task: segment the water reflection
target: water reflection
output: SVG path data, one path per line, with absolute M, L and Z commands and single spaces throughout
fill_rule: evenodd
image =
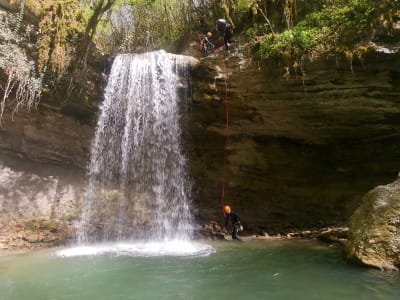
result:
M 0 269 L 5 272 L 0 273 L 0 299 L 5 300 L 46 299 L 142 299 L 230 299 L 243 298 L 247 300 L 271 299 L 276 300 L 298 299 L 302 300 L 373 299 L 397 300 L 400 293 L 400 274 L 364 268 L 348 264 L 342 260 L 341 248 L 330 248 L 312 241 L 247 241 L 243 243 L 231 241 L 219 242 L 207 242 L 205 249 L 214 249 L 214 252 L 204 255 L 138 255 L 136 250 L 147 248 L 137 244 L 128 244 L 113 248 L 117 252 L 105 252 L 101 255 L 96 255 L 61 257 L 54 254 L 64 253 L 59 251 L 44 252 L 8 259 L 0 258 Z M 178 244 L 171 249 L 183 250 Z

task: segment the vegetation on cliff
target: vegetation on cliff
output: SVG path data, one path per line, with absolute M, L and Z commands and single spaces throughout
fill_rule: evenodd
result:
M 161 47 L 170 48 L 181 41 L 193 22 L 189 15 L 190 5 L 185 1 L 111 0 L 68 0 L 64 1 L 48 0 L 5 0 L 10 11 L 2 11 L 0 26 L 0 49 L 2 56 L 0 62 L 3 77 L 1 81 L 2 97 L 0 104 L 0 120 L 6 107 L 12 107 L 13 112 L 22 105 L 28 108 L 37 103 L 41 94 L 57 94 L 57 90 L 62 90 L 63 100 L 73 95 L 80 99 L 88 99 L 81 92 L 89 82 L 87 64 L 89 59 L 94 63 L 102 55 L 142 50 L 146 51 Z
M 36 103 L 42 91 L 46 93 L 59 89 L 71 91 L 88 81 L 86 77 L 87 64 L 89 57 L 97 58 L 103 55 L 125 52 L 147 51 L 162 48 L 174 52 L 178 52 L 188 46 L 188 42 L 193 41 L 206 31 L 214 31 L 214 23 L 217 18 L 224 17 L 230 21 L 235 29 L 235 35 L 246 32 L 247 39 L 256 46 L 258 56 L 263 59 L 276 59 L 283 62 L 289 73 L 291 68 L 300 68 L 305 56 L 312 58 L 326 52 L 345 56 L 352 60 L 375 46 L 373 41 L 383 36 L 389 38 L 399 19 L 400 0 L 383 1 L 363 0 L 315 0 L 307 1 L 285 0 L 224 0 L 220 1 L 168 0 L 67 0 L 63 1 L 49 0 L 9 0 L 9 5 L 15 12 L 12 17 L 3 17 L 1 23 L 0 49 L 2 56 L 0 67 L 7 76 L 9 80 L 2 80 L 2 100 L 0 110 L 1 114 L 14 94 L 14 108 L 23 105 L 29 107 Z M 22 15 L 30 16 L 29 22 L 22 23 Z
M 20 106 L 29 108 L 37 104 L 41 93 L 42 79 L 36 71 L 34 61 L 30 60 L 26 52 L 18 45 L 26 42 L 29 37 L 29 30 L 32 28 L 28 26 L 24 36 L 18 33 L 21 26 L 23 9 L 12 18 L 0 14 L 0 58 L 1 84 L 0 86 L 2 94 L 0 100 L 0 126 L 5 109 L 7 105 L 12 106 L 13 113 L 17 111 Z
M 374 40 L 389 39 L 399 18 L 400 1 L 344 0 L 307 1 L 307 5 L 295 0 L 285 0 L 284 5 L 283 14 L 285 18 L 284 26 L 274 31 L 275 26 L 267 26 L 260 27 L 257 23 L 247 30 L 248 35 L 252 37 L 256 36 L 259 47 L 257 54 L 263 58 L 278 58 L 289 67 L 300 67 L 305 56 L 311 59 L 322 54 L 333 54 L 347 57 L 351 64 L 354 57 L 361 58 L 364 53 L 376 47 Z M 269 22 L 267 17 L 268 5 L 258 6 L 255 13 L 260 12 L 264 17 L 265 21 Z

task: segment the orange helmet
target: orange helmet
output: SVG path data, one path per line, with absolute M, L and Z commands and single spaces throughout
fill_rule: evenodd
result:
M 207 32 L 207 37 L 209 37 L 209 39 L 212 35 L 212 33 L 211 32 Z
M 227 215 L 228 214 L 231 212 L 231 207 L 229 205 L 225 205 L 224 207 L 224 211 Z

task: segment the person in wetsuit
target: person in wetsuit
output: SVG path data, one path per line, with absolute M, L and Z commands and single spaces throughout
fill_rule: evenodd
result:
M 231 25 L 224 19 L 218 19 L 216 22 L 216 29 L 220 34 L 223 38 L 224 42 L 224 49 L 227 50 L 228 50 L 229 43 L 232 43 L 231 38 L 233 34 L 233 29 Z
M 224 207 L 225 219 L 225 227 L 227 227 L 230 221 L 232 225 L 231 235 L 233 240 L 240 240 L 239 235 L 238 237 L 238 232 L 243 230 L 243 226 L 241 225 L 241 221 L 239 215 L 233 211 L 229 205 L 225 205 Z
M 212 38 L 212 34 L 211 32 L 207 32 L 207 33 L 201 41 L 200 44 L 200 51 L 202 52 L 203 56 L 208 56 L 210 52 L 210 50 L 214 48 L 214 44 L 210 41 L 211 36 Z

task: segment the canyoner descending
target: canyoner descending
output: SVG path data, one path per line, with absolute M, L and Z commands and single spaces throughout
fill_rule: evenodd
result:
M 88 167 L 88 179 L 81 219 L 78 226 L 77 236 L 78 244 L 83 245 L 100 242 L 136 240 L 161 242 L 174 240 L 187 241 L 191 239 L 192 225 L 192 216 L 190 212 L 190 191 L 191 187 L 186 168 L 186 158 L 182 148 L 177 74 L 188 74 L 189 57 L 173 55 L 161 50 L 153 52 L 140 54 L 123 54 L 116 57 L 112 67 L 98 121 L 94 140 L 92 144 L 90 161 Z

